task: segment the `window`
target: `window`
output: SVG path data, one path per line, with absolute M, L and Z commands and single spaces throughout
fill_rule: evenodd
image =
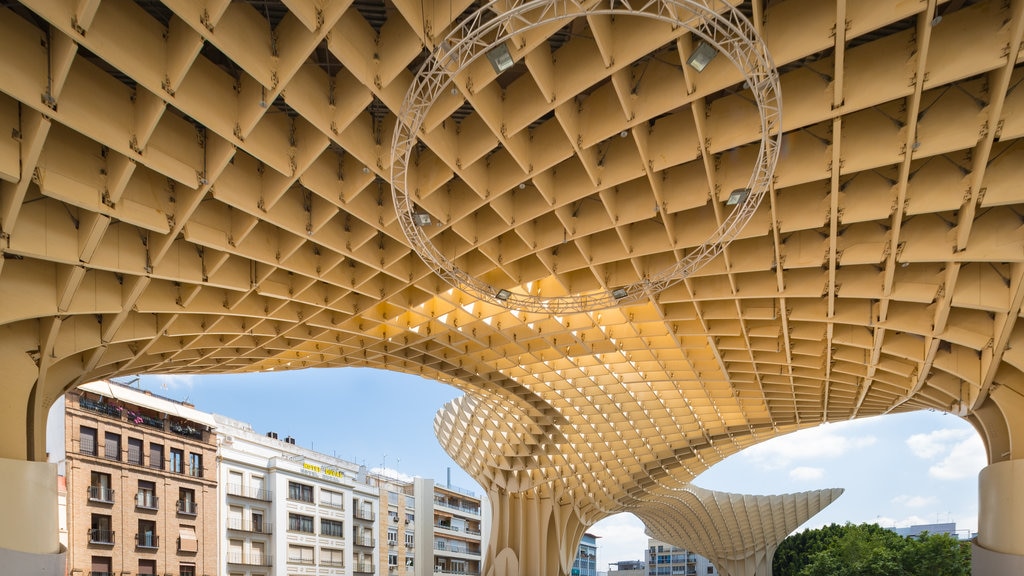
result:
M 313 503 L 313 488 L 311 486 L 289 481 L 289 499 L 298 500 Z
M 105 544 L 114 545 L 114 533 L 111 529 L 111 516 L 107 515 L 92 514 L 91 519 L 91 527 L 89 533 L 89 544 Z
M 194 564 L 186 564 L 182 563 L 184 564 L 179 564 L 179 576 L 196 576 L 196 569 Z
M 106 431 L 105 436 L 104 457 L 111 460 L 119 461 L 121 458 L 121 435 Z
M 294 563 L 308 565 L 314 564 L 314 551 L 312 547 L 303 546 L 289 545 L 288 548 L 288 563 Z
M 320 499 L 319 501 L 320 505 L 341 509 L 343 508 L 344 496 L 343 494 L 329 490 L 321 489 L 320 492 Z
M 413 547 L 414 545 L 414 532 L 407 531 L 405 534 L 405 545 L 408 547 Z
M 140 559 L 138 562 L 138 570 L 137 574 L 140 576 L 146 575 L 147 576 L 156 574 L 156 561 L 152 559 Z
M 84 454 L 96 456 L 97 454 L 97 432 L 96 428 L 84 426 L 80 426 L 79 441 L 80 452 Z
M 226 526 L 228 529 L 239 530 L 243 530 L 243 510 L 242 506 L 233 505 L 229 506 L 226 521 Z
M 109 474 L 93 471 L 90 475 L 90 485 L 88 491 L 90 500 L 106 503 L 114 503 L 114 491 L 110 488 L 111 478 Z
M 171 448 L 169 452 L 169 471 L 176 473 L 183 473 L 184 459 L 184 452 L 180 449 Z
M 265 543 L 261 542 L 251 542 L 250 547 L 251 552 L 250 555 L 250 563 L 254 565 L 260 566 L 264 565 L 265 551 Z
M 397 567 L 398 563 L 398 557 L 397 553 L 388 553 L 388 567 Z
M 139 480 L 136 506 L 140 508 L 153 509 L 158 509 L 158 499 L 155 493 L 155 482 L 149 481 Z
M 228 556 L 227 560 L 229 563 L 240 564 L 243 562 L 243 540 L 229 540 Z
M 139 548 L 158 548 L 158 538 L 156 532 L 156 525 L 154 521 L 148 520 L 138 520 L 138 530 L 136 543 Z
M 112 565 L 112 558 L 110 557 L 92 556 L 91 561 L 91 576 L 113 576 Z
M 392 505 L 396 505 L 397 507 L 398 501 L 398 493 L 389 491 L 388 494 L 388 503 Z
M 128 437 L 127 442 L 127 462 L 130 464 L 139 465 L 143 465 L 143 442 L 141 439 Z
M 321 535 L 342 538 L 344 534 L 343 531 L 343 523 L 344 522 L 326 519 L 321 519 Z
M 264 533 L 264 513 L 261 511 L 252 511 L 251 515 L 252 531 L 258 533 Z
M 398 536 L 397 534 L 397 530 L 389 529 L 387 532 L 387 538 L 388 544 L 392 546 L 397 545 Z
M 163 445 L 150 442 L 150 461 L 149 463 L 150 467 L 158 469 L 163 469 L 164 466 L 163 461 Z
M 289 515 L 289 530 L 294 531 L 310 533 L 310 534 L 314 533 L 313 522 L 313 517 L 291 513 Z
M 343 550 L 333 549 L 321 548 L 320 553 L 320 564 L 324 566 L 339 567 L 344 567 L 344 555 Z
M 714 574 L 714 566 L 708 566 L 707 569 L 707 574 L 710 575 Z
M 202 477 L 203 475 L 202 454 L 198 453 L 189 453 L 189 475 L 195 477 Z
M 194 526 L 180 525 L 179 527 L 178 542 L 178 552 L 186 552 L 195 553 L 199 551 L 198 540 Z
M 177 510 L 179 513 L 191 515 L 197 515 L 197 508 L 195 498 L 195 492 L 193 489 L 183 488 L 179 488 L 179 496 Z

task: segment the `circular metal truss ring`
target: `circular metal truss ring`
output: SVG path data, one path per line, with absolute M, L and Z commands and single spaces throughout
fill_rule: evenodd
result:
M 717 257 L 751 219 L 771 184 L 779 154 L 781 135 L 781 106 L 779 76 L 765 44 L 747 18 L 729 3 L 719 0 L 648 0 L 640 2 L 610 0 L 610 6 L 602 3 L 581 5 L 571 0 L 492 0 L 463 21 L 442 41 L 418 71 L 404 99 L 392 139 L 391 190 L 399 223 L 412 248 L 433 271 L 453 286 L 477 298 L 513 310 L 557 314 L 594 311 L 645 300 L 678 283 Z M 408 167 L 427 113 L 440 96 L 449 90 L 455 78 L 494 47 L 529 29 L 592 14 L 653 18 L 687 30 L 716 49 L 740 70 L 759 110 L 761 140 L 755 166 L 747 185 L 747 195 L 705 241 L 676 263 L 631 285 L 550 298 L 499 288 L 465 272 L 436 248 L 417 220 L 416 200 L 408 194 Z

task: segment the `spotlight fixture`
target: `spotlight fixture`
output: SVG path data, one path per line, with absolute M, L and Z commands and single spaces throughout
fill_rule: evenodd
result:
M 499 289 L 495 296 L 499 300 L 506 301 L 510 298 L 511 294 L 510 290 L 504 289 Z
M 422 227 L 428 226 L 433 222 L 429 214 L 424 212 L 418 212 L 413 215 L 415 224 Z
M 626 138 L 629 134 L 630 133 L 626 130 L 622 130 L 619 134 L 620 138 Z
M 731 192 L 727 200 L 726 205 L 730 206 L 739 204 L 745 201 L 750 192 L 750 189 L 744 188 L 739 188 L 741 189 L 736 189 Z
M 618 288 L 613 290 L 611 294 L 616 300 L 620 300 L 624 298 L 628 295 L 626 288 Z
M 500 74 L 512 66 L 514 62 L 506 44 L 503 42 L 496 45 L 491 49 L 487 51 L 486 55 L 496 73 Z
M 694 51 L 687 60 L 687 64 L 698 72 L 702 72 L 718 52 L 712 45 L 702 40 Z

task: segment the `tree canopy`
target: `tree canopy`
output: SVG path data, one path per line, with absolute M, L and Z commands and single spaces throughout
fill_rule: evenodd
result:
M 832 524 L 819 529 L 809 530 L 789 536 L 779 546 L 773 559 L 773 575 L 778 576 L 969 576 L 971 572 L 971 556 L 970 543 L 945 534 L 924 533 L 919 536 L 904 537 L 874 524 L 847 525 Z

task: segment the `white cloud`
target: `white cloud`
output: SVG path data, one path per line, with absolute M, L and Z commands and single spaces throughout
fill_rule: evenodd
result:
M 405 482 L 413 482 L 414 477 L 391 468 L 383 467 L 374 467 L 369 470 L 371 473 L 380 475 L 389 478 L 393 478 Z
M 768 469 L 784 468 L 793 462 L 831 458 L 837 458 L 855 450 L 873 445 L 878 440 L 873 436 L 844 435 L 840 433 L 850 426 L 828 425 L 809 429 L 772 439 L 763 443 L 752 446 L 741 452 L 744 456 Z
M 946 480 L 953 480 L 974 477 L 987 465 L 987 459 L 985 449 L 980 437 L 975 434 L 969 438 L 954 445 L 943 460 L 929 468 L 929 475 L 935 478 Z
M 917 508 L 934 505 L 937 501 L 936 497 L 928 496 L 921 496 L 899 495 L 891 500 L 892 503 L 902 505 L 911 508 Z
M 908 446 L 915 455 L 923 459 L 928 459 L 945 454 L 949 451 L 954 443 L 962 441 L 973 435 L 972 430 L 962 429 L 939 429 L 926 434 L 915 434 L 909 437 L 906 442 Z
M 789 472 L 789 477 L 794 480 L 801 481 L 807 481 L 818 480 L 824 477 L 825 470 L 821 468 L 801 466 L 793 469 Z
M 171 390 L 192 390 L 195 382 L 195 376 L 187 374 L 174 374 L 170 375 L 155 375 L 156 385 L 159 389 L 164 391 Z

